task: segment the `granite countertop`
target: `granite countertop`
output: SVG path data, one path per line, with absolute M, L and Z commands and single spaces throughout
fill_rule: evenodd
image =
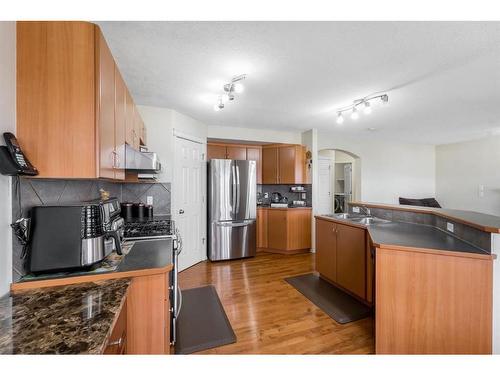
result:
M 394 221 L 383 223 L 376 223 L 369 225 L 365 225 L 353 222 L 347 219 L 335 218 L 320 215 L 319 217 L 332 221 L 346 224 L 357 227 L 366 228 L 374 245 L 379 246 L 399 246 L 404 247 L 448 251 L 486 255 L 492 255 L 482 249 L 474 246 L 437 228 L 428 225 L 399 222 Z
M 121 309 L 131 279 L 115 279 L 105 281 L 39 289 L 35 289 L 6 296 L 0 299 L 0 354 L 101 354 L 104 349 L 117 314 Z

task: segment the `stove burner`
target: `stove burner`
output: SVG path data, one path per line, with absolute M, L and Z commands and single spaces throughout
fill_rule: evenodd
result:
M 155 219 L 142 222 L 137 221 L 135 222 L 126 222 L 125 225 L 124 237 L 127 238 L 155 237 L 173 235 L 175 231 L 174 222 L 170 220 L 162 220 Z

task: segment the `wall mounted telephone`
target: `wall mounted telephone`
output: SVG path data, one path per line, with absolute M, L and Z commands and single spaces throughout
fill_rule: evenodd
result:
M 22 175 L 29 175 L 31 176 L 38 175 L 38 170 L 31 164 L 22 151 L 16 138 L 12 133 L 7 132 L 3 134 L 6 146 L 0 146 L 0 173 L 11 176 Z

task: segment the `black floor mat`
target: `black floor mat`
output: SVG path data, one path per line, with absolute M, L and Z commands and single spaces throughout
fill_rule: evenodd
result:
M 287 278 L 285 280 L 337 322 L 343 324 L 351 322 L 370 316 L 371 312 L 371 308 L 365 305 L 343 291 L 329 283 L 325 281 L 315 274 L 314 273 Z
M 236 342 L 236 337 L 218 296 L 214 286 L 210 285 L 197 288 L 182 290 L 182 305 L 177 324 L 177 337 L 175 347 L 175 354 L 189 354 L 216 347 Z

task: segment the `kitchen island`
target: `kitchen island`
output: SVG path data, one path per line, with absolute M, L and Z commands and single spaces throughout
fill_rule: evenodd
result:
M 344 218 L 334 215 L 316 216 L 317 243 L 316 268 L 321 277 L 345 290 L 366 303 L 375 305 L 375 336 L 376 354 L 467 354 L 492 352 L 492 332 L 493 268 L 494 254 L 454 234 L 445 231 L 429 222 L 424 224 L 391 220 L 376 220 L 367 225 L 362 223 L 362 215 L 351 214 Z

